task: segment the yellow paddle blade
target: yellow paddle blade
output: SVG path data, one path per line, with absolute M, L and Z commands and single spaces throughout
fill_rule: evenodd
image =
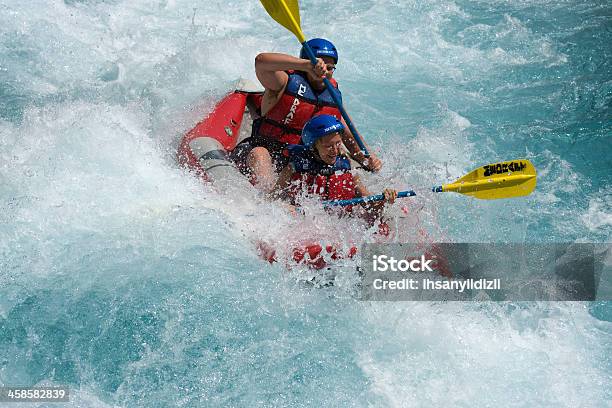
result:
M 262 4 L 268 13 L 273 19 L 293 33 L 301 43 L 305 42 L 305 38 L 301 30 L 301 26 L 298 0 L 260 0 Z
M 442 191 L 446 192 L 451 191 L 475 197 L 481 199 L 498 199 L 518 197 L 529 195 L 536 188 L 536 169 L 530 161 L 523 159 L 514 160 L 491 164 L 480 167 L 457 180 L 454 183 L 442 185 Z

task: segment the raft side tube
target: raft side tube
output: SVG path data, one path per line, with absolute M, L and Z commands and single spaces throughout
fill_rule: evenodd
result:
M 254 188 L 247 179 L 228 158 L 228 154 L 219 141 L 212 137 L 201 136 L 189 142 L 189 147 L 191 151 L 197 158 L 199 164 L 209 180 L 213 182 L 217 188 L 224 190 L 242 189 L 247 190 Z

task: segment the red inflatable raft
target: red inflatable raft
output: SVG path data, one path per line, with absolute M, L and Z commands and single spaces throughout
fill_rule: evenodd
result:
M 250 113 L 252 117 L 256 117 L 263 93 L 257 90 L 247 90 L 253 86 L 243 81 L 237 90 L 225 96 L 208 115 L 182 138 L 178 151 L 178 160 L 180 164 L 193 170 L 202 178 L 215 184 L 230 185 L 235 188 L 249 189 L 253 187 L 228 158 L 229 154 L 236 146 L 240 140 L 240 132 L 245 113 Z M 321 269 L 327 265 L 325 258 L 333 260 L 345 258 L 352 258 L 356 252 L 356 248 L 352 247 L 346 255 L 341 254 L 332 246 L 318 242 L 310 242 L 303 247 L 293 249 L 291 258 L 284 261 L 307 265 L 312 268 Z M 271 263 L 278 261 L 277 253 L 273 245 L 263 242 L 257 242 L 257 249 L 261 257 Z
M 234 165 L 229 161 L 227 156 L 237 145 L 241 127 L 247 104 L 247 100 L 251 99 L 251 103 L 255 103 L 256 98 L 261 98 L 261 93 L 253 93 L 237 90 L 224 97 L 207 116 L 183 137 L 178 150 L 178 159 L 179 163 L 194 170 L 208 181 L 218 180 L 222 181 L 226 175 L 222 173 L 217 175 L 215 169 L 221 167 L 229 167 L 234 168 L 233 173 L 237 174 Z

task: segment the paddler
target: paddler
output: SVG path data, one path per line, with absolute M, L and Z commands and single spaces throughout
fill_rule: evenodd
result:
M 324 200 L 341 200 L 367 196 L 371 195 L 358 176 L 352 173 L 350 159 L 342 154 L 343 134 L 346 130 L 342 122 L 332 115 L 322 114 L 309 120 L 304 127 L 301 136 L 301 145 L 290 145 L 285 151 L 289 163 L 283 168 L 271 193 L 271 197 L 285 199 L 293 205 L 299 205 L 299 198 L 304 195 L 315 195 Z M 372 224 L 381 217 L 386 202 L 393 203 L 397 196 L 397 191 L 392 189 L 384 189 L 384 201 L 370 202 L 362 204 L 366 212 L 361 215 Z M 352 213 L 352 207 L 344 207 L 343 212 Z
M 313 66 L 307 56 L 306 50 L 302 48 L 299 58 L 279 53 L 260 53 L 255 60 L 255 68 L 257 77 L 265 89 L 260 106 L 261 117 L 253 122 L 252 135 L 239 144 L 232 153 L 232 157 L 242 170 L 249 175 L 256 186 L 265 191 L 270 191 L 276 179 L 276 175 L 289 161 L 281 152 L 289 144 L 299 144 L 301 131 L 305 123 L 317 114 L 326 114 L 335 116 L 343 125 L 346 130 L 341 133 L 341 139 L 353 158 L 367 170 L 378 171 L 382 165 L 381 161 L 373 154 L 366 158 L 342 119 L 339 111 L 323 81 L 323 77 L 327 77 L 334 86 L 336 92 L 340 95 L 336 81 L 332 78 L 338 61 L 338 53 L 336 47 L 328 40 L 318 38 L 307 41 L 317 58 L 317 65 Z

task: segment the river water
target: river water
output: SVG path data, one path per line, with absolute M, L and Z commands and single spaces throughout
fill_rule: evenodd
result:
M 270 265 L 260 260 L 248 237 L 289 219 L 281 210 L 255 207 L 238 216 L 233 202 L 179 168 L 174 157 L 179 140 L 241 76 L 255 81 L 253 59 L 262 50 L 298 54 L 299 46 L 292 35 L 273 22 L 256 1 L 65 1 L 2 1 L 0 9 L 0 385 L 65 384 L 72 390 L 70 406 L 398 406 L 605 406 L 612 397 L 612 305 L 608 302 L 489 303 L 359 302 L 343 285 L 319 290 L 298 283 L 282 264 Z M 338 78 L 346 106 L 357 126 L 386 164 L 375 184 L 415 188 L 420 195 L 405 201 L 416 225 L 402 233 L 460 242 L 609 242 L 612 229 L 612 3 L 603 1 L 400 1 L 354 0 L 349 2 L 301 1 L 304 34 L 332 39 L 339 49 Z M 526 157 L 538 168 L 538 189 L 528 198 L 487 202 L 449 194 L 426 194 L 432 185 L 449 182 L 481 164 Z M 341 276 L 354 275 L 354 265 L 339 267 Z

